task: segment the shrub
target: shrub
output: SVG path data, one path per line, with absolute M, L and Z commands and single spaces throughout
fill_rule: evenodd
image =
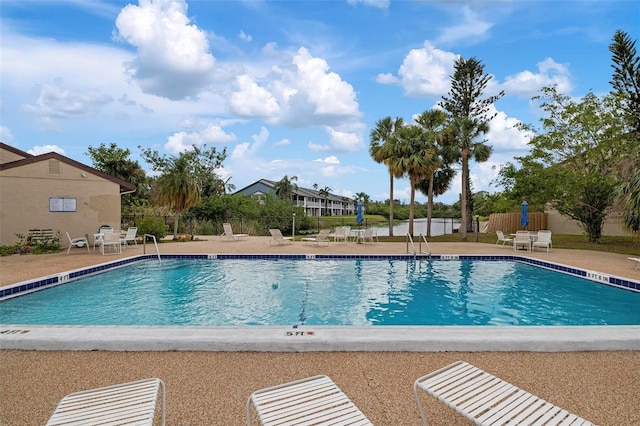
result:
M 146 217 L 139 220 L 137 224 L 138 230 L 138 234 L 142 235 L 147 234 L 154 235 L 158 241 L 163 238 L 167 235 L 166 227 L 165 223 L 163 219 L 159 217 Z
M 0 256 L 4 256 L 16 254 L 33 254 L 54 253 L 62 250 L 61 237 L 59 231 L 56 235 L 50 238 L 44 237 L 37 237 L 20 234 L 16 234 L 18 241 L 13 244 L 0 246 Z

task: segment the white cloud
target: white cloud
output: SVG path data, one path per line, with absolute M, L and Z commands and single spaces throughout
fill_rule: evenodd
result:
M 0 126 L 0 141 L 1 141 L 6 144 L 10 145 L 14 142 L 14 138 L 12 133 L 10 129 L 8 127 L 4 126 Z
M 35 146 L 31 149 L 27 150 L 27 152 L 33 155 L 38 155 L 47 153 L 51 152 L 55 152 L 61 154 L 61 155 L 65 155 L 65 150 L 60 147 L 56 145 L 45 145 L 41 146 Z
M 324 145 L 317 144 L 310 142 L 308 145 L 310 150 L 317 151 L 328 151 L 351 152 L 357 151 L 362 148 L 363 144 L 361 133 L 356 131 L 339 131 L 330 127 L 324 128 L 330 137 L 328 144 Z
M 547 86 L 557 85 L 560 93 L 569 93 L 572 89 L 571 74 L 567 66 L 556 62 L 551 58 L 547 58 L 537 64 L 538 72 L 536 73 L 526 70 L 514 75 L 508 76 L 502 86 L 506 93 L 522 97 L 527 98 L 539 93 L 541 88 Z
M 36 85 L 32 91 L 35 98 L 35 103 L 22 105 L 21 110 L 39 117 L 38 121 L 43 128 L 51 128 L 56 119 L 65 119 L 84 118 L 95 115 L 103 106 L 112 102 L 113 98 L 111 96 L 101 93 L 98 89 L 77 90 L 69 89 L 61 79 L 56 79 L 55 81 Z
M 450 84 L 450 77 L 453 73 L 453 67 L 458 55 L 435 48 L 429 41 L 425 41 L 423 47 L 419 49 L 413 49 L 408 53 L 398 71 L 398 76 L 395 77 L 390 74 L 379 74 L 376 80 L 380 83 L 389 84 L 399 84 L 407 95 L 416 97 L 429 96 L 440 96 L 448 92 Z
M 347 0 L 348 5 L 356 6 L 359 4 L 363 4 L 363 5 L 381 9 L 388 9 L 390 4 L 390 0 Z
M 130 4 L 124 7 L 116 19 L 117 32 L 116 36 L 137 48 L 137 56 L 127 63 L 128 72 L 145 92 L 175 100 L 196 96 L 209 84 L 213 76 L 215 59 L 210 53 L 206 33 L 190 22 L 187 12 L 187 3 L 182 0 L 140 0 L 138 6 Z
M 266 143 L 270 134 L 270 132 L 263 126 L 258 134 L 252 135 L 253 143 L 245 142 L 238 144 L 233 150 L 231 155 L 232 159 L 237 160 L 247 161 L 249 157 L 254 157 Z
M 246 42 L 251 42 L 252 40 L 252 36 L 247 34 L 242 30 L 241 30 L 238 36 L 240 39 Z
M 476 13 L 466 4 L 462 9 L 462 16 L 456 8 L 456 18 L 457 24 L 446 29 L 442 33 L 436 40 L 436 44 L 448 44 L 460 41 L 464 41 L 474 43 L 478 43 L 487 38 L 488 31 L 492 28 L 493 24 L 480 19 Z
M 230 109 L 237 114 L 246 117 L 261 117 L 266 118 L 275 116 L 281 111 L 277 101 L 269 91 L 259 86 L 248 75 L 241 75 L 236 78 L 236 85 L 239 90 L 231 94 L 229 101 Z
M 532 135 L 530 132 L 525 132 L 515 127 L 521 121 L 513 117 L 509 117 L 505 112 L 496 110 L 493 104 L 489 109 L 489 114 L 497 113 L 489 124 L 490 129 L 487 135 L 488 143 L 493 146 L 495 152 L 509 152 L 518 156 L 518 152 L 524 152 L 528 150 L 528 143 Z
M 285 138 L 274 143 L 273 146 L 279 147 L 280 146 L 286 146 L 291 144 L 291 142 L 289 139 Z
M 223 144 L 236 140 L 236 136 L 232 133 L 226 133 L 219 125 L 210 125 L 199 131 L 188 133 L 183 131 L 175 133 L 168 137 L 167 143 L 163 146 L 168 152 L 176 153 L 183 152 L 191 149 L 192 145 L 200 146 L 206 144 Z

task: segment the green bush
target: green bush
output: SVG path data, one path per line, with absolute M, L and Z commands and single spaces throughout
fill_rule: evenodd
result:
M 141 219 L 137 222 L 138 234 L 142 236 L 145 234 L 154 235 L 158 241 L 163 238 L 167 235 L 167 228 L 163 219 L 159 217 L 146 217 Z
M 32 236 L 20 234 L 16 234 L 18 241 L 13 244 L 0 246 L 0 256 L 4 256 L 16 254 L 32 254 L 55 253 L 62 250 L 61 237 L 59 232 L 51 238 L 42 237 L 38 238 Z

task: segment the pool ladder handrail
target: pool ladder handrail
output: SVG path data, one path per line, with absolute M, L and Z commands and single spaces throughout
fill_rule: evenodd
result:
M 419 235 L 419 251 L 416 251 L 415 245 L 412 237 L 410 233 L 407 233 L 406 235 L 407 253 L 411 253 L 416 257 L 418 252 L 421 254 L 428 254 L 431 258 L 431 252 L 430 247 L 427 241 L 425 236 L 421 233 Z M 422 245 L 423 241 L 427 248 L 428 252 L 423 252 Z M 412 251 L 409 250 L 409 242 L 411 245 Z
M 159 250 L 155 236 L 150 234 L 144 234 L 143 239 L 143 253 L 146 254 L 146 245 L 147 237 L 151 237 L 153 241 L 156 251 L 159 262 L 161 262 L 161 257 L 159 251 Z

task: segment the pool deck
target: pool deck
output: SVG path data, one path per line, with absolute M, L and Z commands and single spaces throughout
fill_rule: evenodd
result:
M 186 328 L 176 329 L 145 328 L 121 330 L 114 336 L 110 327 L 43 327 L 36 330 L 3 334 L 0 339 L 3 374 L 0 378 L 0 425 L 43 424 L 65 393 L 146 377 L 161 377 L 167 385 L 167 424 L 188 425 L 230 425 L 244 423 L 245 400 L 253 390 L 316 374 L 328 374 L 376 425 L 416 425 L 421 422 L 410 387 L 415 378 L 459 359 L 464 359 L 597 424 L 640 425 L 640 352 L 636 346 L 640 336 L 640 327 L 606 327 L 587 330 L 584 334 L 572 327 L 528 327 L 524 334 L 521 327 L 477 327 L 469 328 L 421 327 L 415 336 L 402 328 L 387 328 L 382 339 L 371 336 L 371 327 L 331 327 L 296 329 L 267 328 L 242 335 L 236 328 Z M 268 237 L 251 237 L 244 241 L 223 242 L 214 237 L 202 237 L 210 240 L 187 243 L 162 243 L 160 253 L 266 253 L 405 254 L 405 243 L 378 243 L 362 245 L 337 243 L 322 247 L 297 243 L 286 246 L 270 246 Z M 90 253 L 74 248 L 70 254 L 1 257 L 0 262 L 0 286 L 140 254 L 144 250 L 139 246 L 127 248 L 122 255 L 101 256 L 98 250 Z M 548 253 L 541 251 L 518 254 L 640 281 L 640 270 L 635 270 L 625 255 L 584 251 L 555 249 Z M 432 243 L 433 254 L 513 254 L 513 249 L 487 244 L 471 243 Z M 442 404 L 424 398 L 432 425 L 468 424 Z M 29 341 L 37 351 L 11 349 L 7 343 L 18 340 Z M 58 344 L 87 346 L 82 350 L 54 350 Z M 583 343 L 600 341 L 596 351 Z M 212 351 L 210 341 L 217 341 L 219 346 Z

